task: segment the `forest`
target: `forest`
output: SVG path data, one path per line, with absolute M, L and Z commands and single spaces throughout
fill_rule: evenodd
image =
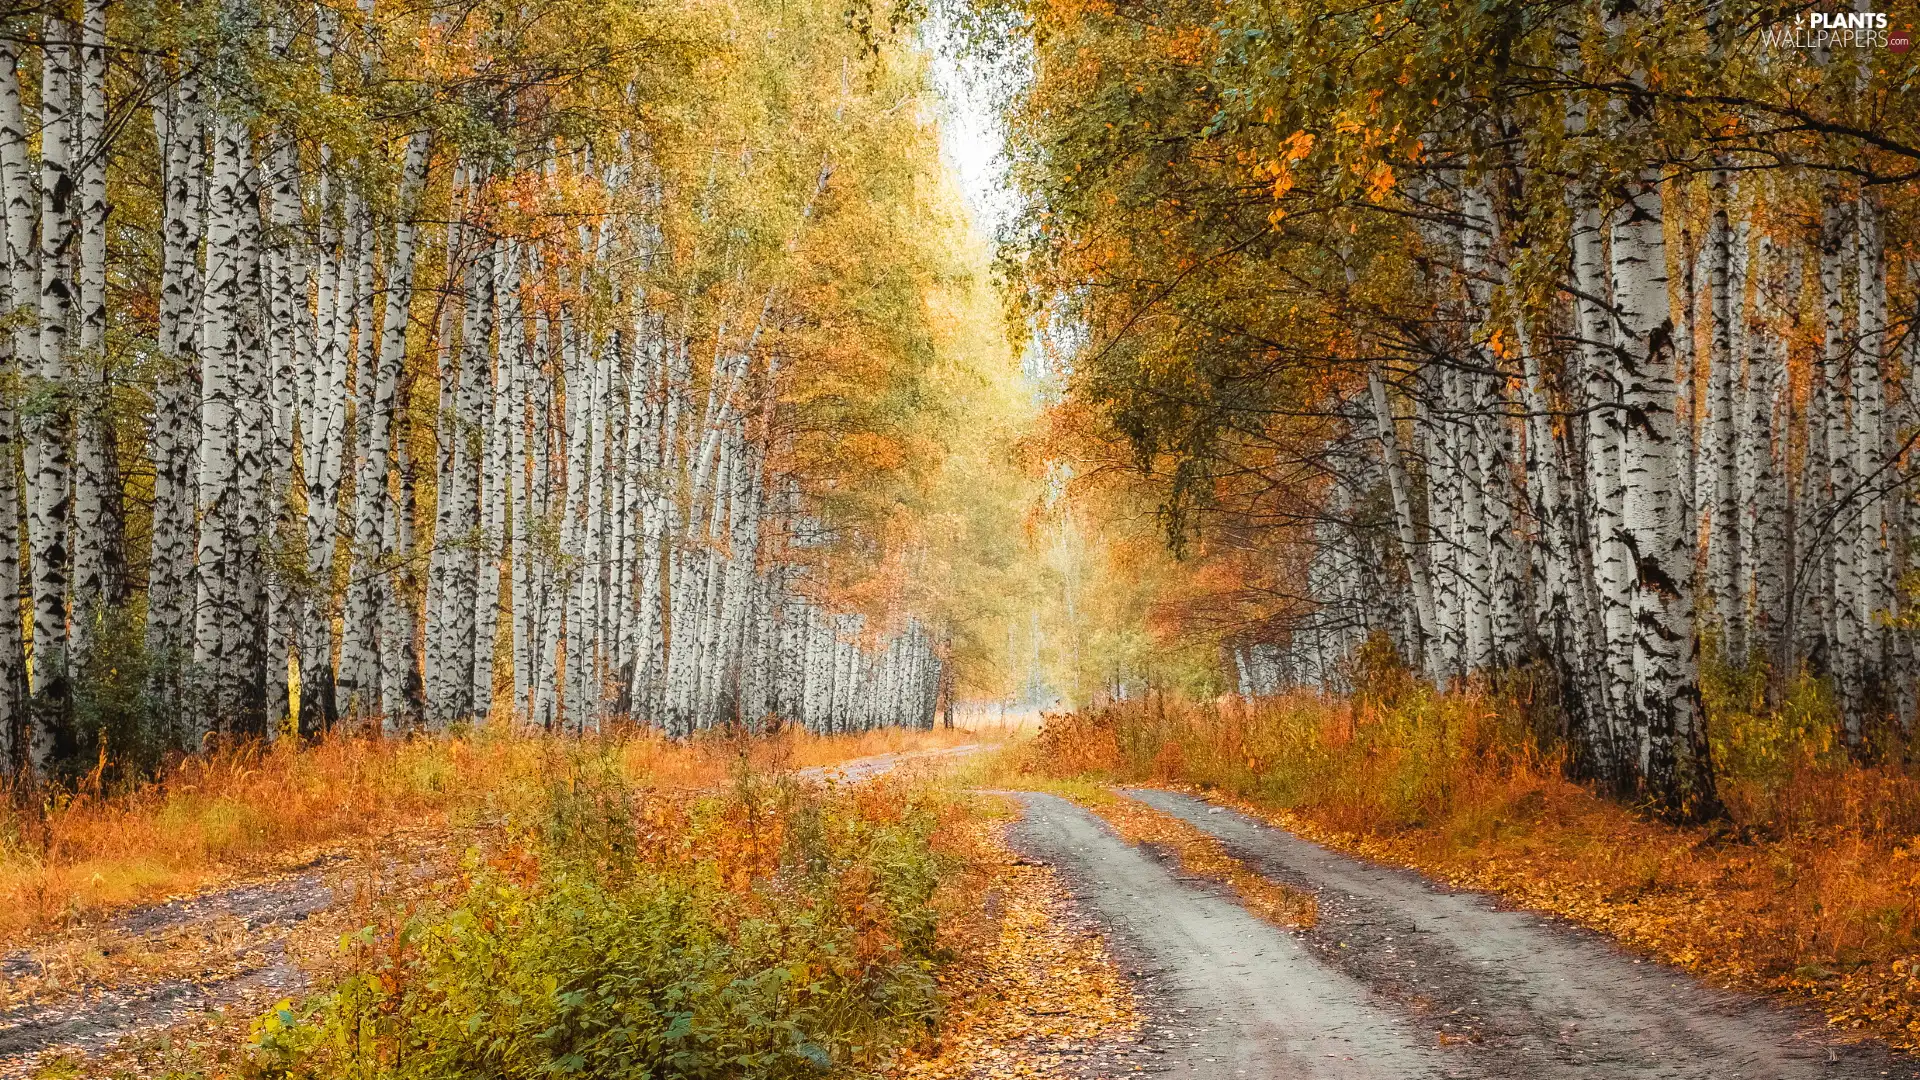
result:
M 1152 1068 L 1209 1077 L 1920 1076 L 1920 643 L 1920 82 L 1912 1 L 1832 10 L 1740 0 L 261 0 L 39 0 L 0 7 L 0 611 L 0 1077 L 199 1080 L 1119 1077 Z
M 0 757 L 22 777 L 68 776 L 101 763 L 148 769 L 170 754 L 342 727 L 396 735 L 502 718 L 543 730 L 586 732 L 630 716 L 674 735 L 781 718 L 820 732 L 931 724 L 952 640 L 917 599 L 930 549 L 906 507 L 927 501 L 942 448 L 967 405 L 949 391 L 970 372 L 935 351 L 955 316 L 927 304 L 956 272 L 933 135 L 918 112 L 923 59 L 901 47 L 885 12 L 869 26 L 807 9 L 607 4 L 148 4 L 99 1 L 10 14 L 0 62 L 0 176 L 8 203 L 0 592 L 21 597 L 21 619 L 0 620 Z
M 1151 510 L 1168 540 L 1210 566 L 1177 603 L 1179 623 L 1227 652 L 1227 688 L 1258 695 L 1298 685 L 1348 693 L 1371 648 L 1436 684 L 1521 677 L 1577 773 L 1683 821 L 1719 816 L 1705 700 L 1712 693 L 1778 708 L 1804 690 L 1837 716 L 1841 742 L 1864 761 L 1903 755 L 1917 707 L 1909 575 L 1917 275 L 1910 209 L 1918 179 L 1914 69 L 1898 33 L 1911 11 L 1845 16 L 1882 31 L 1808 31 L 1808 13 L 1753 4 L 1440 3 L 1393 7 L 1306 4 L 992 5 L 976 20 L 980 37 L 1029 43 L 1033 91 L 1011 118 L 1013 172 L 1033 194 L 1003 250 L 1029 321 L 1054 348 L 1067 402 L 1053 429 L 1090 476 L 1119 476 L 1135 507 Z

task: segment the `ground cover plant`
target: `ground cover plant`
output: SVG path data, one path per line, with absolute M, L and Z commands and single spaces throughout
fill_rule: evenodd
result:
M 963 809 L 931 790 L 884 783 L 824 792 L 744 772 L 725 790 L 690 799 L 640 789 L 605 760 L 554 780 L 534 819 L 514 821 L 485 855 L 469 858 L 462 887 L 448 905 L 364 930 L 350 942 L 355 970 L 327 993 L 273 1010 L 256 1027 L 252 1075 L 278 1077 L 433 1077 L 581 1075 L 599 1077 L 797 1077 L 823 1074 L 836 1065 L 876 1061 L 895 1046 L 924 1039 L 939 1016 L 933 969 L 950 947 L 941 940 L 942 885 L 969 868 L 945 836 Z
M 998 915 L 982 915 L 980 883 L 993 844 L 961 799 L 944 793 L 910 759 L 885 777 L 849 784 L 814 769 L 852 759 L 938 748 L 966 735 L 875 731 L 858 736 L 709 737 L 676 744 L 644 733 L 594 740 L 476 737 L 270 755 L 251 764 L 297 787 L 312 769 L 342 782 L 339 757 L 357 760 L 363 780 L 340 800 L 412 792 L 334 836 L 349 850 L 317 871 L 254 878 L 202 894 L 216 910 L 181 920 L 154 906 L 19 938 L 34 974 L 0 1004 L 13 1021 L 132 1007 L 137 1028 L 106 1018 L 74 1033 L 125 1030 L 117 1050 L 58 1049 L 37 1061 L 35 1075 L 193 1078 L 503 1076 L 806 1076 L 849 1066 L 871 1068 L 931 1039 L 945 1007 L 936 972 L 998 933 Z M 169 800 L 145 789 L 59 808 L 155 826 Z M 235 923 L 228 898 L 285 892 L 304 901 L 319 890 L 311 916 L 277 912 L 258 930 Z M 145 996 L 197 995 L 203 983 L 213 995 L 185 1012 L 149 1009 Z M 435 762 L 444 782 L 405 786 L 397 778 L 428 771 Z M 47 821 L 77 843 L 72 821 L 51 812 Z M 193 868 L 217 881 L 232 865 L 206 862 Z M 308 805 L 291 797 L 263 802 L 265 812 Z M 275 954 L 301 971 L 276 970 Z
M 967 881 L 981 902 L 968 912 L 979 927 L 961 938 L 971 945 L 937 973 L 945 1013 L 936 1039 L 900 1054 L 882 1074 L 894 1080 L 972 1080 L 984 1076 L 1050 1076 L 1062 1065 L 1085 1072 L 1089 1050 L 1117 1051 L 1121 1059 L 1138 1052 L 1143 1021 L 1134 982 L 1124 974 L 1099 932 L 1084 919 L 1073 919 L 1071 892 L 1055 867 L 1013 851 L 1007 833 L 1019 813 L 1004 797 L 981 800 L 960 827 L 977 853 L 978 876 Z

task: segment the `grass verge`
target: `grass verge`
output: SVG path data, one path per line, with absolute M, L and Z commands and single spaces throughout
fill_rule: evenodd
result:
M 1295 696 L 1244 703 L 1140 702 L 1051 721 L 1038 739 L 1010 746 L 981 766 L 978 782 L 1031 786 L 1037 777 L 1121 783 L 1191 784 L 1210 789 L 1292 830 L 1348 852 L 1417 869 L 1456 885 L 1484 890 L 1608 933 L 1633 948 L 1727 985 L 1785 993 L 1817 1004 L 1837 1026 L 1874 1034 L 1909 1049 L 1920 1046 L 1920 784 L 1900 769 L 1856 767 L 1810 746 L 1755 730 L 1752 716 L 1720 737 L 1768 747 L 1764 770 L 1731 771 L 1722 782 L 1733 820 L 1705 829 L 1661 825 L 1564 778 L 1559 759 L 1536 744 L 1518 713 L 1477 694 L 1433 695 L 1415 690 L 1388 703 Z
M 351 1075 L 396 1080 L 582 1075 L 606 1078 L 807 1077 L 882 1060 L 899 1046 L 924 1039 L 939 1017 L 933 969 L 951 950 L 941 939 L 940 886 L 965 869 L 941 834 L 965 812 L 929 789 L 903 790 L 880 783 L 837 792 L 762 781 L 749 773 L 723 793 L 692 799 L 636 790 L 611 771 L 554 789 L 539 820 L 511 826 L 502 847 L 467 861 L 465 888 L 450 905 L 355 935 L 356 970 L 329 992 L 298 1006 L 288 1002 L 258 1022 L 252 1048 L 254 1075 L 290 1080 Z
M 435 1080 L 472 1077 L 745 1077 L 778 1080 L 875 1069 L 932 1037 L 945 1010 L 936 972 L 979 946 L 982 858 L 968 805 L 928 784 L 883 780 L 851 787 L 809 785 L 743 768 L 719 788 L 697 792 L 648 788 L 628 777 L 614 754 L 605 753 L 548 777 L 539 794 L 481 832 L 454 875 L 402 907 L 387 906 L 341 937 L 339 954 L 321 969 L 321 992 L 279 1003 L 249 1024 L 233 1018 L 151 1036 L 104 1059 L 65 1058 L 40 1075 L 185 1080 Z
M 0 946 L 16 945 L 33 935 L 97 918 L 114 910 L 196 892 L 222 882 L 308 864 L 327 852 L 392 833 L 503 818 L 526 810 L 541 798 L 546 778 L 566 771 L 580 750 L 578 741 L 486 732 L 438 739 L 380 740 L 339 737 L 306 747 L 290 742 L 185 759 L 158 779 L 120 791 L 83 790 L 29 803 L 0 801 Z M 894 751 L 934 748 L 972 740 L 966 731 L 893 731 L 827 738 L 795 732 L 764 739 L 707 738 L 682 747 L 642 731 L 609 737 L 589 748 L 612 759 L 624 777 L 658 791 L 722 786 L 741 767 L 772 773 Z
M 1318 918 L 1316 897 L 1263 876 L 1229 853 L 1223 842 L 1188 823 L 1102 785 L 1069 783 L 1046 785 L 1102 818 L 1126 842 L 1155 849 L 1171 857 L 1183 872 L 1229 888 L 1249 911 L 1284 930 L 1309 930 Z

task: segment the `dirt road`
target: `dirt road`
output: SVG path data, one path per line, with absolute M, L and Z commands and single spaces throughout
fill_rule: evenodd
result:
M 208 1009 L 300 989 L 306 978 L 288 957 L 284 932 L 334 904 L 334 891 L 318 867 L 267 882 L 251 883 L 192 898 L 139 909 L 110 923 L 84 944 L 103 954 L 143 945 L 153 951 L 188 950 L 207 966 L 200 971 L 171 971 L 159 977 L 136 978 L 123 985 L 84 985 L 0 1011 L 0 1077 L 25 1074 L 40 1053 L 54 1047 L 88 1052 L 105 1048 L 131 1033 L 166 1026 Z M 55 963 L 27 948 L 0 955 L 0 976 L 22 981 L 47 977 Z
M 809 767 L 795 772 L 794 777 L 804 782 L 821 782 L 829 780 L 850 784 L 870 780 L 902 768 L 914 766 L 938 766 L 984 749 L 981 744 L 969 743 L 960 746 L 883 754 L 854 759 L 834 765 Z
M 1235 856 L 1266 875 L 1317 894 L 1321 919 L 1313 930 L 1294 934 L 1259 921 L 1213 885 L 1176 874 L 1153 853 L 1125 844 L 1089 812 L 1054 796 L 1023 794 L 1028 814 L 1013 838 L 1030 856 L 1053 862 L 1073 885 L 1080 905 L 1109 929 L 1113 945 L 1155 1020 L 1151 1035 L 1173 1075 L 1236 1078 L 1460 1077 L 1545 1080 L 1567 1077 L 1646 1080 L 1920 1077 L 1915 1061 L 1873 1044 L 1839 1044 L 1818 1017 L 1705 987 L 1682 973 L 1633 958 L 1602 939 L 1529 913 L 1501 910 L 1485 896 L 1446 890 L 1410 873 L 1350 859 L 1234 812 L 1179 794 L 1139 790 L 1127 793 L 1221 838 Z

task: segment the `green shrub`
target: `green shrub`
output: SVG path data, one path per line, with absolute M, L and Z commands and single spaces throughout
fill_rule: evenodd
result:
M 471 878 L 456 906 L 350 938 L 357 970 L 331 991 L 297 1007 L 285 1003 L 257 1022 L 253 1056 L 257 1077 L 428 1080 L 481 1077 L 708 1078 L 796 1078 L 820 1075 L 837 1065 L 874 1061 L 892 1047 L 923 1037 L 937 1019 L 935 889 L 949 867 L 931 848 L 940 813 L 923 795 L 814 794 L 789 787 L 737 790 L 678 807 L 621 788 L 608 772 L 575 777 L 552 790 L 544 820 L 520 832 L 525 845 L 468 865 Z

